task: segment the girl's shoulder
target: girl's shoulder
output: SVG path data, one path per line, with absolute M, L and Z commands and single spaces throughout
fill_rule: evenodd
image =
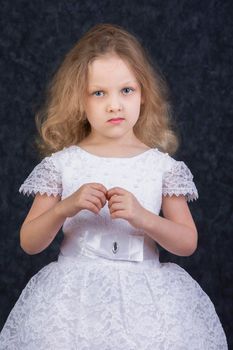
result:
M 144 163 L 148 161 L 152 167 L 156 166 L 156 168 L 162 170 L 162 172 L 175 174 L 176 173 L 191 173 L 189 167 L 181 160 L 177 160 L 172 156 L 168 153 L 160 149 L 154 147 L 150 149 L 150 150 L 140 154 L 138 157 L 126 158 L 126 159 L 138 162 L 140 161 Z M 108 158 L 95 156 L 85 151 L 77 145 L 71 145 L 51 154 L 51 156 L 45 158 L 52 162 L 56 167 L 60 169 L 68 164 L 74 160 L 84 160 L 86 161 L 91 160 L 100 161 L 101 159 L 110 161 L 111 160 L 123 160 L 120 158 Z M 131 164 L 131 161 L 128 162 Z
M 71 146 L 70 147 L 66 147 L 61 150 L 55 152 L 50 155 L 46 156 L 38 162 L 28 175 L 27 177 L 20 187 L 18 191 L 28 195 L 35 195 L 38 191 L 41 194 L 47 193 L 49 195 L 61 195 L 62 191 L 62 176 L 63 170 L 68 164 L 68 167 L 75 151 L 75 147 Z
M 177 170 L 181 171 L 185 169 L 186 171 L 190 171 L 189 167 L 187 165 L 184 161 L 175 159 L 175 158 L 168 153 L 166 152 L 164 152 L 156 148 L 156 151 L 160 158 L 162 167 L 165 172 L 174 172 L 175 170 L 179 171 Z
M 51 157 L 54 160 L 65 159 L 73 157 L 76 157 L 78 153 L 79 154 L 83 156 L 85 155 L 88 156 L 88 155 L 92 156 L 94 155 L 88 152 L 87 152 L 81 148 L 77 145 L 71 145 L 67 147 L 65 147 L 61 150 L 52 153 L 50 157 L 46 157 L 49 158 Z M 172 166 L 185 163 L 181 160 L 177 160 L 172 156 L 168 153 L 161 150 L 162 149 L 154 148 L 150 148 L 152 159 L 161 160 L 163 164 L 166 168 L 166 170 L 169 170 Z M 145 151 L 144 153 L 138 154 L 140 155 L 149 154 L 149 152 Z M 97 156 L 95 157 L 102 158 L 106 158 Z M 135 161 L 137 157 L 134 157 L 131 159 L 135 158 Z M 112 158 L 109 159 L 114 159 L 114 157 Z
M 68 156 L 74 154 L 75 151 L 77 151 L 77 146 L 75 145 L 72 145 L 68 146 L 63 148 L 63 149 L 56 151 L 51 154 L 51 157 L 59 159 L 60 158 Z
M 149 168 L 150 172 L 154 173 L 154 171 L 162 174 L 162 191 L 163 195 L 170 195 L 168 196 L 177 195 L 185 195 L 187 201 L 191 201 L 195 200 L 199 197 L 197 188 L 194 182 L 194 177 L 189 167 L 185 162 L 181 160 L 177 160 L 172 156 L 166 152 L 165 152 L 156 148 L 150 153 L 149 162 Z
M 58 167 L 63 165 L 64 163 L 68 162 L 74 158 L 77 154 L 77 146 L 73 145 L 66 147 L 58 151 L 53 152 L 50 156 L 46 157 L 46 158 L 50 160 L 58 166 Z
M 166 163 L 170 160 L 168 159 L 174 160 L 173 159 L 169 154 L 162 151 L 157 148 L 152 148 L 140 153 L 136 156 L 123 158 L 117 157 L 109 157 L 99 156 L 86 151 L 81 147 L 77 145 L 70 145 L 72 146 L 65 147 L 61 150 L 52 153 L 50 157 L 55 161 L 64 161 L 68 159 L 68 160 L 74 158 L 77 160 L 77 156 L 79 159 L 92 160 L 105 160 L 107 159 L 108 161 L 115 160 L 122 160 L 120 161 L 127 160 L 137 161 L 141 160 L 143 161 L 149 158 L 150 159 L 158 161 L 158 159 L 163 159 Z
M 185 162 L 178 160 L 177 160 L 171 155 L 168 153 L 161 150 L 157 148 L 154 148 L 154 150 L 153 159 L 157 162 L 159 159 L 160 168 L 165 172 L 166 172 L 172 169 L 173 167 L 178 166 L 179 166 Z

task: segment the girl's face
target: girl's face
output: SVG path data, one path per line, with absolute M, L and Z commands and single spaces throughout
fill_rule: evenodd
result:
M 85 111 L 89 122 L 91 126 L 91 132 L 89 136 L 92 138 L 100 140 L 113 139 L 124 140 L 135 139 L 132 128 L 136 123 L 140 114 L 141 98 L 141 88 L 129 66 L 118 56 L 113 54 L 106 54 L 106 55 L 93 61 L 90 65 L 88 73 L 87 94 L 85 102 Z M 112 123 L 108 121 L 113 118 L 124 118 L 120 123 Z

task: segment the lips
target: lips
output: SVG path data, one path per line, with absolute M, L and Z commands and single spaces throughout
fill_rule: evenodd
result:
M 124 120 L 124 118 L 113 118 L 111 119 L 107 120 L 109 121 L 113 121 Z

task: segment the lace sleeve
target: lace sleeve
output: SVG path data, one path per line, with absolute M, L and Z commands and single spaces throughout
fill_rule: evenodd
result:
M 163 181 L 162 194 L 171 196 L 175 194 L 176 196 L 181 195 L 185 195 L 187 201 L 192 201 L 198 199 L 198 192 L 196 187 L 193 181 L 193 176 L 191 172 L 187 166 L 183 161 L 178 161 L 174 160 L 174 162 L 170 170 L 165 172 L 163 177 Z
M 19 192 L 24 194 L 31 195 L 35 196 L 38 191 L 42 196 L 42 194 L 55 195 L 60 195 L 61 197 L 62 191 L 61 173 L 57 169 L 51 156 L 49 157 L 45 157 L 32 171 L 21 186 L 20 185 Z

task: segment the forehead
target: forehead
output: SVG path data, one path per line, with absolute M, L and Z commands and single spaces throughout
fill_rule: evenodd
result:
M 128 63 L 123 60 L 117 55 L 105 55 L 96 59 L 89 65 L 88 70 L 88 81 L 89 85 L 107 85 L 109 86 L 124 82 L 131 81 L 136 83 L 136 78 L 133 72 Z

